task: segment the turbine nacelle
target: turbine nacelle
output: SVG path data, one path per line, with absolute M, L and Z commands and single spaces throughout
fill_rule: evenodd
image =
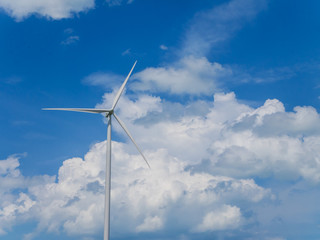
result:
M 114 114 L 114 110 L 112 109 L 113 110 L 108 110 L 105 115 L 106 119 L 107 118 L 112 115 Z

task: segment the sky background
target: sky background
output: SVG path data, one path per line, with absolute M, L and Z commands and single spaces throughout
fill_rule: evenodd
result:
M 114 120 L 113 131 L 111 213 L 111 239 L 191 240 L 196 239 L 260 239 L 264 240 L 319 239 L 320 233 L 320 118 L 318 111 L 320 106 L 320 26 L 320 1 L 276 0 L 95 0 L 26 0 L 0 0 L 0 238 L 6 240 L 74 239 L 93 240 L 103 238 L 104 181 L 106 124 L 102 116 L 82 113 L 41 111 L 46 107 L 60 107 L 109 108 L 117 91 L 136 60 L 137 64 L 116 110 L 118 116 L 123 120 L 148 159 L 152 168 L 148 169 L 142 158 Z

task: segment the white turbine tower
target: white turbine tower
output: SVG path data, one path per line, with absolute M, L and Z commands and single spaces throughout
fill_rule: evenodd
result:
M 106 117 L 108 121 L 107 134 L 107 144 L 106 167 L 105 190 L 105 204 L 104 225 L 104 240 L 109 240 L 110 232 L 110 198 L 111 176 L 111 120 L 112 114 L 129 137 L 147 164 L 150 169 L 150 166 L 148 162 L 140 149 L 124 124 L 118 117 L 115 113 L 114 110 L 122 93 L 129 78 L 135 66 L 137 61 L 136 61 L 133 66 L 125 80 L 117 93 L 115 98 L 111 109 L 107 109 L 77 108 L 45 108 L 42 110 L 54 110 L 73 111 L 77 112 L 100 113 L 105 113 L 105 117 Z

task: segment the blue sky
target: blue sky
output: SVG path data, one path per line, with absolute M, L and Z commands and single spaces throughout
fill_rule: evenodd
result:
M 252 239 L 273 240 L 296 239 L 318 239 L 320 232 L 319 188 L 320 184 L 320 117 L 318 111 L 320 104 L 320 33 L 319 1 L 231 0 L 172 1 L 166 0 L 57 0 L 53 6 L 50 0 L 37 1 L 0 0 L 0 238 L 5 240 L 18 239 L 102 239 L 106 125 L 101 115 L 42 111 L 43 107 L 110 107 L 116 92 L 135 61 L 139 61 L 119 103 L 117 113 L 125 123 L 144 152 L 152 167 L 148 169 L 140 156 L 115 122 L 113 131 L 111 239 Z

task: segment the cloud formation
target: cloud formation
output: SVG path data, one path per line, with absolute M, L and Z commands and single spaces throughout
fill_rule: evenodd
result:
M 206 94 L 211 94 L 212 91 L 217 92 L 222 85 L 221 83 L 223 78 L 229 78 L 232 74 L 232 70 L 228 67 L 215 62 L 211 63 L 204 57 L 200 58 L 196 58 L 192 56 L 188 56 L 181 59 L 171 66 L 159 67 L 150 67 L 134 75 L 133 77 L 141 81 L 132 86 L 137 90 L 147 90 L 164 92 L 174 94 L 190 94 L 197 95 Z
M 172 62 L 163 64 L 158 67 L 149 67 L 134 75 L 133 78 L 140 80 L 132 86 L 137 90 L 157 92 L 161 92 L 166 94 L 185 95 L 208 95 L 226 90 L 227 86 L 253 82 L 257 83 L 277 81 L 281 79 L 287 79 L 291 78 L 295 75 L 295 71 L 288 67 L 281 67 L 264 70 L 254 69 L 247 69 L 237 65 L 233 65 L 223 64 L 209 59 L 210 51 L 233 36 L 237 32 L 248 22 L 255 18 L 259 13 L 267 8 L 267 0 L 231 0 L 215 6 L 212 9 L 196 13 L 186 30 L 183 40 L 177 55 L 177 60 Z M 167 46 L 161 44 L 159 49 L 168 50 Z
M 78 13 L 92 9 L 95 5 L 94 0 L 57 0 L 53 1 L 49 0 L 40 0 L 42 1 L 34 0 L 0 0 L 0 8 L 1 8 L 18 21 L 20 21 L 27 17 L 33 14 L 51 19 L 57 20 L 65 18 L 69 18 Z
M 241 221 L 241 213 L 239 208 L 234 206 L 223 205 L 223 206 L 215 211 L 211 211 L 206 214 L 203 219 L 203 222 L 196 226 L 194 230 L 194 231 L 199 232 L 213 231 L 218 230 L 233 229 L 238 228 Z
M 226 177 L 219 177 L 208 174 L 192 174 L 184 169 L 186 164 L 171 156 L 164 150 L 159 150 L 155 152 L 148 152 L 147 155 L 156 170 L 150 170 L 144 167 L 139 155 L 128 154 L 126 150 L 126 144 L 113 142 L 113 152 L 112 205 L 111 226 L 115 235 L 122 236 L 144 232 L 155 232 L 172 228 L 173 218 L 178 221 L 177 227 L 184 231 L 189 231 L 193 225 L 198 223 L 199 227 L 193 231 L 208 231 L 234 229 L 241 220 L 241 213 L 239 208 L 223 203 L 232 196 L 245 201 L 254 202 L 270 197 L 270 191 L 257 186 L 252 180 L 238 180 Z M 38 221 L 37 232 L 45 231 L 57 233 L 62 229 L 69 235 L 90 236 L 95 236 L 96 232 L 102 231 L 104 194 L 104 183 L 105 141 L 93 146 L 83 159 L 75 158 L 65 160 L 59 170 L 57 181 L 52 177 L 42 181 L 17 186 L 10 189 L 11 192 L 22 187 L 25 192 L 16 196 L 12 195 L 12 203 L 1 201 L 0 221 L 2 226 L 8 227 L 21 218 L 33 219 Z M 225 219 L 217 227 L 212 225 L 214 221 L 207 212 L 214 212 L 216 217 Z M 16 158 L 14 165 L 2 176 L 6 178 L 15 171 L 19 171 Z M 229 184 L 228 190 L 220 187 L 224 184 Z M 0 161 L 4 166 L 10 159 Z M 188 219 L 189 214 L 193 214 L 193 219 Z M 25 182 L 26 178 L 20 175 L 21 179 Z M 1 229 L 3 235 L 6 229 Z
M 209 61 L 206 57 L 195 57 L 191 55 L 188 55 L 173 63 L 167 64 L 157 67 L 149 67 L 133 75 L 133 78 L 139 81 L 132 84 L 132 88 L 137 91 L 150 91 L 156 93 L 162 93 L 176 95 L 192 95 L 196 96 L 203 95 L 210 95 L 214 93 L 220 92 L 227 88 L 227 86 L 251 83 L 253 82 L 257 83 L 277 81 L 281 79 L 289 79 L 294 76 L 294 72 L 286 68 L 271 69 L 267 71 L 247 70 L 237 66 L 232 66 Z
M 126 95 L 119 101 L 117 113 L 126 124 L 139 144 L 143 149 L 153 169 L 148 169 L 145 163 L 132 144 L 113 141 L 112 166 L 112 195 L 111 226 L 113 235 L 123 239 L 130 235 L 168 233 L 176 239 L 182 234 L 208 234 L 212 237 L 225 232 L 237 232 L 238 237 L 246 231 L 247 236 L 254 236 L 255 232 L 260 231 L 264 238 L 280 236 L 268 228 L 278 219 L 289 219 L 288 212 L 297 211 L 297 206 L 305 210 L 306 218 L 312 213 L 304 206 L 300 206 L 302 196 L 319 196 L 319 191 L 312 190 L 302 195 L 297 191 L 286 190 L 286 183 L 294 181 L 298 183 L 293 189 L 302 189 L 306 186 L 318 186 L 320 182 L 319 145 L 320 132 L 311 130 L 319 128 L 320 121 L 318 113 L 311 107 L 296 107 L 293 112 L 287 112 L 281 102 L 275 99 L 266 101 L 262 106 L 255 108 L 238 102 L 234 93 L 216 93 L 213 102 L 196 101 L 184 106 L 164 101 L 161 98 L 147 95 L 134 96 L 133 100 Z M 12 156 L 0 162 L 1 191 L 2 195 L 0 202 L 0 233 L 5 234 L 15 224 L 31 219 L 38 222 L 37 228 L 25 237 L 30 239 L 43 231 L 54 233 L 64 232 L 71 236 L 98 238 L 97 233 L 102 232 L 104 195 L 105 141 L 93 145 L 83 158 L 71 158 L 64 161 L 56 176 L 40 176 L 29 178 L 23 176 L 19 170 L 19 156 Z M 285 190 L 258 185 L 255 179 L 264 179 L 264 182 L 272 182 L 275 178 Z M 107 93 L 99 107 L 107 106 L 115 93 Z M 268 219 L 264 212 L 267 205 L 269 211 Z M 120 133 L 121 129 L 114 123 L 115 130 Z M 287 211 L 278 211 L 282 206 L 286 206 Z M 205 109 L 193 110 L 202 105 Z
M 80 37 L 75 35 L 71 36 L 70 36 L 66 38 L 66 39 L 61 42 L 62 45 L 70 45 L 75 43 L 79 41 L 80 39 Z
M 102 72 L 95 72 L 85 77 L 82 82 L 85 84 L 95 86 L 102 87 L 106 89 L 110 89 L 110 87 L 118 86 L 125 78 L 124 76 L 112 73 Z
M 180 108 L 179 104 L 173 105 L 167 102 L 162 102 L 160 98 L 144 95 L 133 101 L 124 96 L 119 102 L 118 114 L 126 123 L 138 140 L 148 148 L 154 147 L 167 149 L 171 154 L 186 162 L 196 170 L 233 177 L 273 177 L 293 180 L 302 177 L 309 181 L 319 182 L 320 166 L 316 157 L 319 153 L 317 142 L 320 136 L 320 120 L 319 115 L 315 109 L 309 106 L 295 107 L 293 112 L 286 112 L 282 103 L 275 99 L 268 99 L 261 107 L 253 108 L 237 101 L 235 94 L 231 92 L 226 94 L 222 93 L 215 94 L 213 103 L 206 103 L 202 101 L 197 101 Z M 109 107 L 113 94 L 105 94 L 103 103 L 96 107 Z M 206 110 L 200 109 L 202 104 Z M 143 136 L 151 136 L 148 140 Z
M 106 0 L 107 4 L 111 7 L 115 6 L 119 6 L 125 3 L 128 4 L 134 3 L 132 2 L 135 0 Z
M 182 56 L 191 55 L 199 57 L 206 56 L 212 48 L 216 46 L 220 43 L 226 41 L 242 28 L 244 24 L 254 18 L 256 15 L 267 7 L 267 0 L 233 0 L 216 7 L 196 14 L 185 35 L 185 39 L 181 50 Z

